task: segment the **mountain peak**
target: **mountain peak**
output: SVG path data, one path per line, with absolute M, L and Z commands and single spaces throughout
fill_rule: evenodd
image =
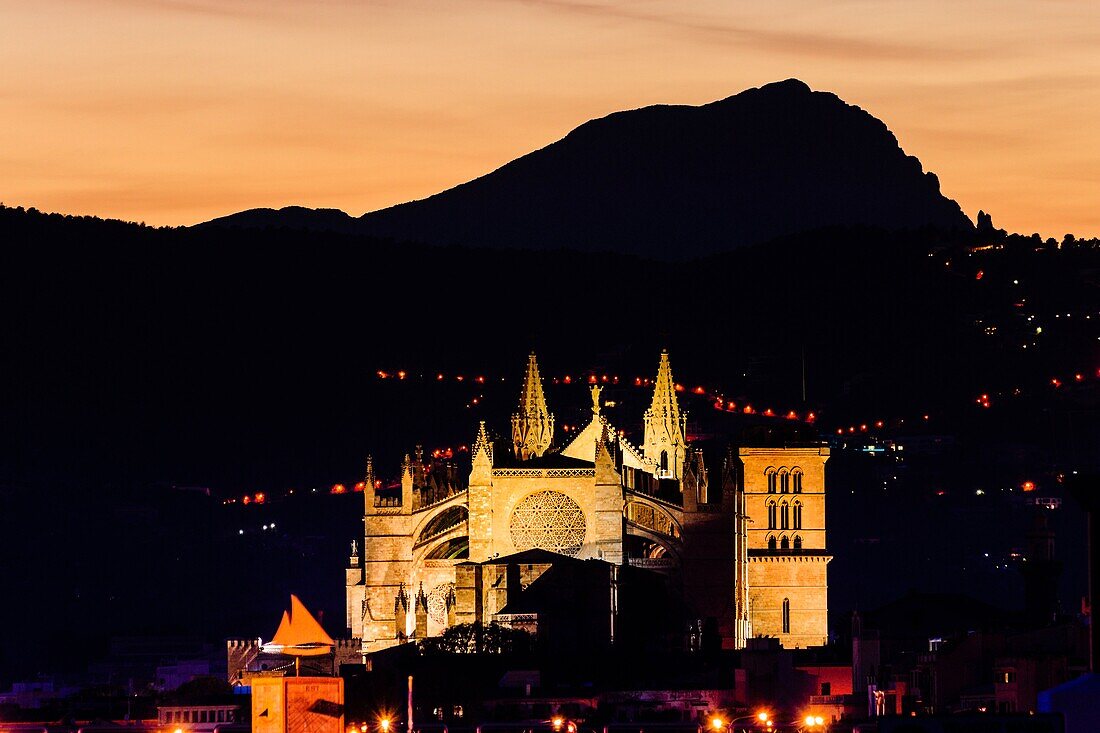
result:
M 752 92 L 780 94 L 793 96 L 802 95 L 806 95 L 814 93 L 810 86 L 801 80 L 796 78 L 788 78 L 790 79 L 767 83 L 755 89 L 746 90 L 743 94 Z
M 343 220 L 331 213 L 322 217 L 324 228 L 344 228 L 376 236 L 429 243 L 528 249 L 570 248 L 585 251 L 616 251 L 666 259 L 700 256 L 824 227 L 867 226 L 899 230 L 919 228 L 968 229 L 973 226 L 955 202 L 941 195 L 937 178 L 906 153 L 884 123 L 831 93 L 815 91 L 797 78 L 774 82 L 702 106 L 658 105 L 618 112 L 584 123 L 558 141 L 515 160 L 486 175 L 427 198 L 369 213 L 357 220 Z

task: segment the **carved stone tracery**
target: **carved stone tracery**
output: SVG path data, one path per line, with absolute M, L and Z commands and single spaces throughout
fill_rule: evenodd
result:
M 513 543 L 518 551 L 537 548 L 571 556 L 576 556 L 584 542 L 587 528 L 584 512 L 574 500 L 565 494 L 554 491 L 541 491 L 529 495 L 519 502 L 513 511 L 510 520 L 510 531 Z

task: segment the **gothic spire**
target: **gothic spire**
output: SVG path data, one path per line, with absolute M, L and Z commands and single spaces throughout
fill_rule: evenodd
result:
M 515 455 L 522 460 L 543 455 L 552 443 L 554 416 L 548 411 L 535 353 L 529 355 L 528 363 L 517 411 L 512 417 L 512 436 Z
M 644 451 L 646 459 L 653 465 L 655 476 L 679 479 L 686 448 L 685 434 L 686 422 L 686 413 L 682 413 L 679 406 L 667 350 L 662 351 L 651 404 L 644 417 Z
M 472 455 L 474 460 L 480 459 L 488 461 L 489 465 L 492 465 L 493 455 L 492 444 L 487 434 L 486 425 L 485 421 L 480 421 L 479 429 L 473 446 Z
M 674 421 L 678 422 L 680 417 L 680 411 L 667 350 L 662 350 L 649 413 L 663 417 L 667 416 Z

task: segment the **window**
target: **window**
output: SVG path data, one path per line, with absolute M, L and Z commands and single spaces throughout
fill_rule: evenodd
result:
M 802 493 L 802 482 L 803 474 L 800 469 L 795 469 L 792 471 L 793 483 L 793 493 Z
M 789 529 L 789 508 L 788 504 L 784 501 L 781 507 L 781 529 Z
M 793 529 L 802 529 L 802 506 L 800 502 L 796 501 L 793 506 Z
M 788 598 L 784 598 L 782 606 L 782 633 L 789 634 L 790 632 L 790 602 Z
M 785 550 L 789 550 L 790 548 L 789 538 L 785 535 L 781 538 L 780 545 L 780 549 Z
M 768 541 L 768 547 L 769 551 L 775 551 L 777 547 L 776 543 L 776 539 L 774 535 L 773 536 L 769 536 Z
M 802 550 L 802 539 L 800 535 L 796 535 L 793 542 L 793 546 L 795 550 Z
M 776 474 L 774 469 L 770 469 L 766 472 L 767 480 L 768 493 L 776 493 Z
M 767 506 L 768 512 L 768 529 L 776 529 L 776 505 L 774 501 L 769 501 Z
M 668 473 L 668 455 L 667 451 L 662 451 L 660 455 L 660 469 L 662 473 Z
M 787 471 L 785 469 L 780 471 L 780 492 L 786 494 L 784 493 L 789 493 L 789 479 L 790 477 Z

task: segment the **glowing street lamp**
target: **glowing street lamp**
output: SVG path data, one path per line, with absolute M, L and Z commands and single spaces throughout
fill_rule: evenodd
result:
M 379 722 L 380 730 L 384 733 L 389 733 L 392 723 L 391 719 L 388 717 L 382 717 Z
M 555 716 L 551 721 L 552 726 L 555 731 L 562 731 L 564 724 L 564 718 L 560 716 Z
M 710 721 L 712 730 L 719 731 L 726 727 L 726 722 L 722 718 L 718 716 L 713 716 Z
M 732 732 L 734 724 L 743 721 L 754 720 L 759 725 L 766 725 L 770 726 L 773 724 L 770 718 L 770 712 L 762 710 L 754 714 L 747 715 L 734 718 L 727 725 L 723 720 L 721 724 L 727 726 Z M 717 721 L 721 721 L 720 717 L 711 718 L 711 727 L 718 731 L 719 726 Z M 744 730 L 743 726 L 737 730 Z

